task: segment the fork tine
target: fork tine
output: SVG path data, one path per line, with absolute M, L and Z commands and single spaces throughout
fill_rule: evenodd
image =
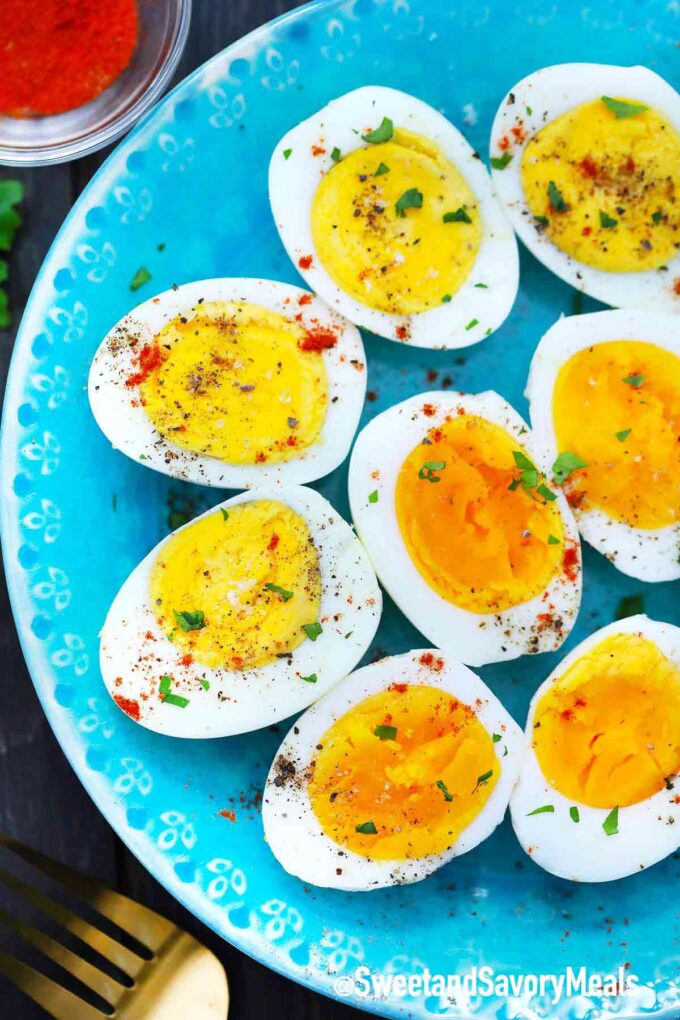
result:
M 154 952 L 171 936 L 175 925 L 153 911 L 83 875 L 20 843 L 0 832 L 0 843 L 18 856 L 61 883 L 92 906 L 100 913 Z
M 131 978 L 135 978 L 145 964 L 144 958 L 133 952 L 105 933 L 21 880 L 12 875 L 4 869 L 0 867 L 0 879 L 5 885 L 19 893 L 55 920 L 64 928 L 96 951 L 105 959 L 110 961 Z
M 13 917 L 0 906 L 0 922 L 18 933 L 21 937 L 34 946 L 46 956 L 89 988 L 114 1007 L 126 990 L 126 986 L 106 974 L 42 931 Z
M 104 1014 L 38 971 L 16 959 L 9 954 L 0 951 L 0 972 L 17 987 L 31 998 L 57 1020 L 102 1020 Z

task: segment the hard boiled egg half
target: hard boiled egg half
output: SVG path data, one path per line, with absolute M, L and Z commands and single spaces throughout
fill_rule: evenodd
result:
M 275 222 L 287 251 L 307 283 L 334 308 L 350 320 L 382 336 L 420 347 L 459 348 L 479 341 L 499 327 L 510 312 L 518 288 L 518 258 L 515 239 L 496 198 L 487 171 L 466 140 L 446 118 L 420 100 L 391 88 L 367 86 L 342 96 L 288 132 L 275 148 L 269 170 L 270 199 Z
M 519 237 L 540 261 L 565 281 L 609 305 L 621 307 L 649 307 L 659 311 L 680 311 L 680 96 L 667 82 L 646 67 L 623 67 L 584 63 L 550 66 L 524 77 L 504 98 L 495 117 L 491 137 L 491 159 L 495 186 Z
M 594 633 L 570 653 L 537 691 L 530 706 L 520 777 L 511 800 L 512 822 L 520 843 L 536 863 L 557 876 L 578 881 L 606 881 L 637 873 L 673 853 L 680 843 L 680 629 L 639 615 L 610 625 Z
M 264 481 L 307 482 L 325 476 L 342 462 L 348 451 L 361 414 L 366 386 L 365 354 L 358 330 L 310 293 L 285 284 L 255 279 L 210 279 L 173 288 L 139 305 L 113 328 L 97 350 L 89 375 L 89 400 L 97 422 L 114 447 L 160 472 L 200 484 L 240 489 Z
M 564 495 L 547 481 L 540 471 L 536 439 L 521 418 L 499 395 L 491 391 L 475 395 L 433 391 L 410 398 L 374 418 L 358 435 L 350 463 L 349 492 L 353 519 L 383 585 L 406 616 L 428 639 L 473 666 L 559 648 L 573 625 L 579 608 L 581 589 L 581 562 L 577 528 Z
M 115 702 L 127 715 L 149 729 L 178 737 L 217 737 L 259 729 L 302 709 L 321 696 L 355 667 L 373 638 L 381 614 L 381 595 L 367 555 L 347 523 L 320 494 L 304 487 L 268 485 L 234 496 L 176 531 L 157 545 L 128 577 L 113 602 L 101 634 L 101 667 L 104 681 Z
M 625 573 L 645 581 L 665 581 L 680 578 L 680 317 L 638 311 L 618 310 L 562 318 L 542 337 L 532 361 L 527 391 L 532 426 L 546 463 L 562 464 L 560 477 L 583 537 Z
M 421 650 L 383 659 L 357 671 L 299 718 L 281 746 L 267 778 L 262 807 L 265 836 L 274 854 L 288 872 L 311 884 L 348 890 L 365 890 L 419 881 L 455 857 L 465 853 L 488 837 L 503 818 L 517 774 L 522 732 L 481 679 L 447 653 L 436 650 Z

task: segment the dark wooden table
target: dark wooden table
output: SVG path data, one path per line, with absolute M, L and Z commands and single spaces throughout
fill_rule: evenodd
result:
M 23 660 L 2 575 L 0 598 L 0 792 L 0 829 L 136 898 L 177 922 L 211 947 L 225 964 L 231 987 L 231 1020 L 260 1020 L 264 1018 L 344 1020 L 365 1015 L 317 995 L 262 967 L 211 933 L 180 906 L 129 853 L 90 800 L 63 755 L 42 712 Z M 19 172 L 0 167 L 0 178 L 19 177 L 25 184 L 24 224 L 10 258 L 10 294 L 15 329 L 39 268 L 54 236 L 72 203 L 106 156 L 106 152 L 69 164 Z M 178 80 L 225 46 L 276 15 L 299 4 L 291 0 L 196 0 L 188 43 L 178 74 Z M 0 1016 L 5 1020 L 32 1020 L 47 1015 L 0 978 Z M 0 370 L 3 390 L 14 338 L 14 331 L 0 332 Z M 0 928 L 0 948 L 6 942 Z

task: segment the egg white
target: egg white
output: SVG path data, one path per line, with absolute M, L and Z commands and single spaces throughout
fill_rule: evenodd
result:
M 261 279 L 217 278 L 185 284 L 161 293 L 136 307 L 115 325 L 98 348 L 89 373 L 88 394 L 94 418 L 114 448 L 164 474 L 198 484 L 228 488 L 243 488 L 265 482 L 306 483 L 332 472 L 346 457 L 361 415 L 366 387 L 366 360 L 362 340 L 357 329 L 309 292 L 287 284 Z M 189 315 L 199 301 L 242 301 L 252 303 L 291 318 L 300 314 L 302 328 L 328 327 L 337 335 L 337 345 L 321 352 L 328 373 L 329 387 L 327 412 L 319 440 L 291 460 L 244 465 L 231 463 L 181 448 L 159 433 L 139 403 L 137 387 L 127 387 L 126 380 L 138 370 L 134 358 L 144 344 L 150 344 L 161 329 L 179 315 Z M 308 304 L 300 305 L 299 298 L 311 298 Z M 133 348 L 130 339 L 138 340 Z
M 543 593 L 524 603 L 495 613 L 477 614 L 450 603 L 430 587 L 410 557 L 401 536 L 395 508 L 395 486 L 404 459 L 432 428 L 461 413 L 477 415 L 505 429 L 539 466 L 536 438 L 516 411 L 493 390 L 474 395 L 446 391 L 422 393 L 392 407 L 369 422 L 359 434 L 352 453 L 349 472 L 349 494 L 352 516 L 358 533 L 368 551 L 380 581 L 404 614 L 433 644 L 446 649 L 468 665 L 477 666 L 516 658 L 524 654 L 556 650 L 564 641 L 575 623 L 580 603 L 582 577 L 579 539 L 574 519 L 563 493 L 554 487 L 567 541 L 577 550 L 576 579 L 570 580 L 563 571 L 556 573 Z M 538 619 L 549 604 L 551 613 L 562 620 L 562 629 L 540 626 Z M 378 500 L 369 504 L 368 495 L 377 490 Z M 422 411 L 425 405 L 436 413 L 427 415 Z
M 503 819 L 517 774 L 522 743 L 521 729 L 479 677 L 448 653 L 431 649 L 422 649 L 386 658 L 359 669 L 298 719 L 280 747 L 268 776 L 263 797 L 262 814 L 266 840 L 278 860 L 289 873 L 315 885 L 357 891 L 411 883 L 422 880 L 452 859 L 472 849 L 488 837 Z M 329 728 L 356 704 L 396 683 L 423 684 L 445 691 L 465 704 L 474 705 L 477 719 L 489 734 L 498 733 L 502 739 L 494 744 L 500 776 L 481 812 L 463 831 L 453 846 L 443 852 L 403 861 L 375 860 L 346 849 L 325 834 L 312 808 L 304 775 L 314 757 L 316 746 Z M 428 652 L 445 662 L 438 672 L 420 662 L 421 657 Z M 294 763 L 295 775 L 287 778 L 282 774 L 281 761 Z
M 418 347 L 447 349 L 464 347 L 482 340 L 501 325 L 510 312 L 517 293 L 519 277 L 518 253 L 514 235 L 496 198 L 488 172 L 465 138 L 443 115 L 413 96 L 383 86 L 366 86 L 343 95 L 288 132 L 277 145 L 270 161 L 269 192 L 274 219 L 286 250 L 308 285 L 325 299 L 327 303 L 351 321 L 383 337 Z M 478 202 L 482 226 L 481 246 L 470 274 L 449 303 L 413 315 L 395 315 L 372 308 L 355 300 L 337 285 L 321 263 L 313 243 L 311 211 L 316 190 L 323 176 L 335 165 L 329 153 L 335 145 L 345 155 L 368 144 L 360 137 L 373 118 L 379 123 L 383 116 L 391 117 L 396 128 L 411 130 L 430 140 L 463 175 Z M 315 157 L 311 152 L 322 137 L 328 142 L 328 151 Z M 299 259 L 310 254 L 313 262 L 308 269 L 300 267 Z M 290 148 L 288 159 L 282 154 Z
M 680 318 L 645 311 L 613 310 L 577 316 L 563 317 L 548 330 L 539 343 L 532 359 L 526 393 L 530 403 L 530 418 L 539 452 L 539 461 L 544 467 L 553 463 L 559 452 L 555 432 L 552 406 L 554 389 L 560 369 L 575 354 L 594 345 L 613 340 L 634 340 L 648 342 L 670 351 L 680 358 Z M 680 522 L 658 529 L 636 528 L 612 518 L 601 509 L 575 507 L 574 513 L 579 531 L 584 539 L 606 557 L 623 573 L 647 582 L 667 581 L 680 578 Z
M 548 123 L 583 103 L 599 99 L 602 95 L 631 97 L 658 111 L 680 132 L 680 95 L 659 75 L 643 66 L 625 67 L 586 63 L 574 63 L 547 67 L 530 74 L 512 87 L 499 106 L 491 130 L 490 155 L 495 158 L 504 154 L 498 143 L 520 121 L 527 136 L 512 146 L 512 161 L 503 169 L 491 169 L 495 187 L 517 234 L 532 253 L 552 272 L 577 289 L 615 307 L 649 307 L 659 311 L 680 311 L 680 302 L 673 289 L 675 279 L 680 272 L 680 251 L 667 265 L 667 269 L 615 273 L 593 268 L 572 258 L 554 244 L 547 233 L 538 229 L 526 202 L 521 179 L 522 156 L 528 142 Z
M 257 730 L 299 711 L 318 699 L 357 665 L 376 632 L 382 610 L 382 597 L 368 557 L 349 525 L 321 495 L 311 489 L 295 486 L 280 487 L 272 484 L 235 495 L 195 519 L 256 500 L 278 500 L 305 519 L 313 538 L 321 573 L 321 604 L 318 618 L 324 629 L 315 641 L 306 638 L 294 651 L 272 663 L 242 671 L 205 667 L 195 660 L 189 665 L 180 664 L 186 649 L 173 644 L 156 622 L 149 594 L 150 576 L 157 557 L 170 536 L 159 543 L 133 570 L 114 599 L 101 632 L 100 660 L 103 679 L 110 695 L 140 701 L 142 708 L 141 726 L 175 737 L 218 737 Z M 186 709 L 166 705 L 150 691 L 164 673 L 174 677 L 172 693 L 191 698 Z M 308 683 L 300 677 L 317 674 L 317 683 Z M 202 688 L 200 680 L 209 680 L 209 690 Z M 142 657 L 154 652 L 150 662 Z M 192 527 L 192 521 L 176 531 Z
M 601 882 L 626 877 L 657 863 L 675 851 L 680 845 L 680 778 L 674 780 L 672 790 L 664 789 L 644 801 L 618 809 L 618 834 L 607 836 L 602 827 L 610 809 L 594 808 L 568 799 L 548 783 L 541 770 L 532 743 L 534 714 L 538 703 L 551 685 L 578 659 L 609 636 L 624 633 L 639 635 L 655 643 L 667 658 L 680 666 L 680 628 L 639 615 L 611 624 L 593 633 L 566 656 L 535 693 L 530 706 L 519 778 L 510 802 L 512 823 L 519 842 L 535 863 L 551 873 L 565 879 L 584 882 Z M 554 813 L 529 814 L 546 803 L 554 805 Z M 570 806 L 578 806 L 579 823 L 572 822 L 569 813 Z

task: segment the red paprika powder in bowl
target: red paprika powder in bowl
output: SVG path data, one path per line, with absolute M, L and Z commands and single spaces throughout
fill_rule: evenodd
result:
M 121 136 L 153 103 L 166 87 L 181 55 L 189 25 L 191 0 L 3 0 L 3 28 L 0 44 L 0 163 L 27 165 L 61 162 L 91 152 Z

